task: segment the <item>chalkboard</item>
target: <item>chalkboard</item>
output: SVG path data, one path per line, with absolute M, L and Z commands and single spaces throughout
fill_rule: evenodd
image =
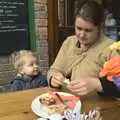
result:
M 15 51 L 22 49 L 30 49 L 30 39 L 29 22 L 29 18 L 28 1 L 32 1 L 30 0 L 0 0 L 0 55 L 7 55 Z

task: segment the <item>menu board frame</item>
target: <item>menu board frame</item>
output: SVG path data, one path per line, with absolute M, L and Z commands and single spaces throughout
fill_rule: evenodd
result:
M 15 51 L 17 51 L 21 49 L 30 49 L 35 50 L 36 47 L 35 42 L 35 33 L 34 10 L 34 0 L 1 0 L 0 3 L 0 55 L 8 55 Z

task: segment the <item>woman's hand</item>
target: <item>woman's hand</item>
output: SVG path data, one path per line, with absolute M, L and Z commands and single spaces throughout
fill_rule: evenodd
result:
M 77 95 L 81 96 L 86 95 L 93 91 L 95 91 L 99 92 L 97 91 L 101 92 L 102 91 L 102 87 L 99 79 L 98 78 L 88 77 L 79 77 L 79 78 L 72 80 L 68 86 L 67 87 L 71 92 L 76 94 Z
M 64 75 L 59 72 L 55 73 L 52 75 L 51 84 L 53 87 L 59 88 L 60 86 L 61 85 L 62 85 L 65 78 L 66 77 L 62 76 Z

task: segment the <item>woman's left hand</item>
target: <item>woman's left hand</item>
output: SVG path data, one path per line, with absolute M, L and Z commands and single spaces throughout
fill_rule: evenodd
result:
M 102 87 L 99 79 L 98 78 L 90 77 L 81 77 L 77 78 L 71 81 L 69 85 L 67 87 L 71 92 L 76 94 L 77 95 L 81 96 L 89 94 L 91 92 L 96 90 L 97 92 L 100 91 L 101 92 L 102 91 Z

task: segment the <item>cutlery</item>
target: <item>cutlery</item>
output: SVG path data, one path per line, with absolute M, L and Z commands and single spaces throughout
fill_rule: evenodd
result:
M 70 109 L 68 109 L 64 111 L 64 116 L 66 120 L 76 120 L 73 118 L 72 111 L 71 109 Z
M 58 93 L 56 92 L 55 94 L 62 103 L 64 104 L 64 101 Z
M 94 109 L 89 111 L 87 117 L 87 119 L 85 120 L 102 120 L 102 119 L 99 109 L 101 108 L 94 108 Z
M 82 102 L 78 101 L 75 106 L 73 110 L 72 114 L 74 118 L 74 120 L 80 120 L 81 114 L 80 116 L 81 110 L 81 103 Z

